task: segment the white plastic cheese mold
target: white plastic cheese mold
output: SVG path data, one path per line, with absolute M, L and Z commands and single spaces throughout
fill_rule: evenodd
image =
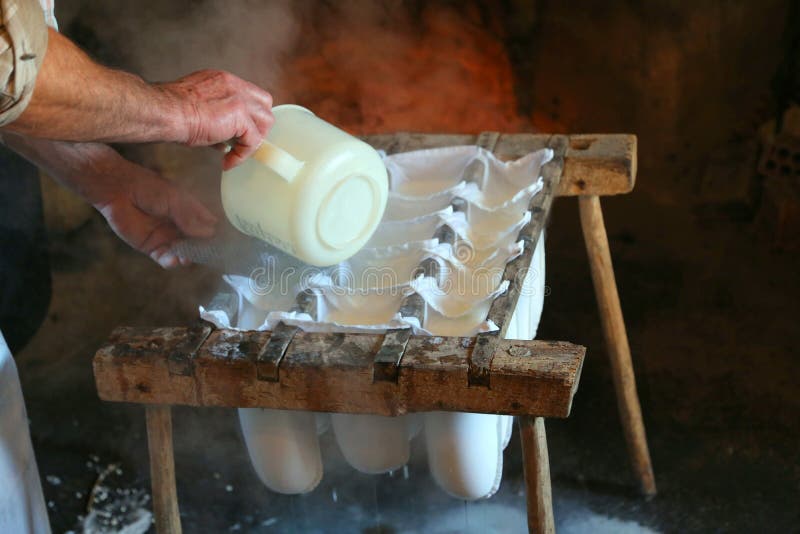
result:
M 272 329 L 281 321 L 313 332 L 372 332 L 395 328 L 411 328 L 419 335 L 469 336 L 498 329 L 486 316 L 493 299 L 508 288 L 501 276 L 506 263 L 522 253 L 524 244 L 516 239 L 520 229 L 531 219 L 526 207 L 542 187 L 541 167 L 553 157 L 551 149 L 543 149 L 511 162 L 498 161 L 490 152 L 475 146 L 460 146 L 403 153 L 385 157 L 382 163 L 389 172 L 388 206 L 377 230 L 362 250 L 338 266 L 310 273 L 283 257 L 274 265 L 276 285 L 260 286 L 244 275 L 224 276 L 240 297 L 236 325 L 221 311 L 201 309 L 201 316 L 223 328 Z M 323 477 L 318 434 L 331 423 L 337 444 L 350 466 L 364 473 L 385 473 L 409 462 L 410 440 L 421 430 L 433 479 L 449 494 L 466 501 L 491 496 L 501 482 L 503 454 L 511 433 L 511 416 L 439 412 L 390 417 L 344 414 L 327 415 L 282 410 L 240 409 L 239 413 L 248 453 L 261 480 L 273 491 L 290 494 L 311 491 Z M 544 239 L 540 238 L 507 331 L 508 339 L 534 339 L 541 314 L 544 294 Z M 403 316 L 399 308 L 405 296 L 417 292 L 425 302 L 423 318 Z M 316 301 L 316 316 L 290 310 L 300 291 L 311 291 Z M 417 274 L 415 267 L 428 257 L 440 265 L 436 277 Z M 445 225 L 455 237 L 447 244 L 432 237 Z

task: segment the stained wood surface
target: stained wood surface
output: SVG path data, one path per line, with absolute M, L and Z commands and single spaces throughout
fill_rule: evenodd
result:
M 287 349 L 282 361 L 279 381 L 258 380 L 257 356 L 269 342 L 270 332 L 214 330 L 190 360 L 191 375 L 170 373 L 167 349 L 189 334 L 188 328 L 122 328 L 114 331 L 108 343 L 96 353 L 93 364 L 100 399 L 150 404 L 178 404 L 198 406 L 259 407 L 347 413 L 366 413 L 391 416 L 411 412 L 436 410 L 517 415 L 530 414 L 552 417 L 567 417 L 577 385 L 585 351 L 583 347 L 563 342 L 502 340 L 490 365 L 491 389 L 468 386 L 468 356 L 475 346 L 475 337 L 410 336 L 395 381 L 373 381 L 373 360 L 384 339 L 383 334 L 329 334 L 298 332 Z
M 637 137 L 630 134 L 575 134 L 566 136 L 568 142 L 564 157 L 563 177 L 557 191 L 557 196 L 596 195 L 602 196 L 629 193 L 634 187 L 637 169 Z M 363 139 L 378 149 L 393 153 L 429 148 L 485 143 L 489 136 L 497 136 L 494 145 L 494 154 L 505 160 L 516 159 L 536 150 L 546 147 L 553 136 L 549 134 L 500 134 L 493 132 L 485 132 L 478 135 L 456 134 L 434 134 L 402 133 L 365 136 Z
M 617 396 L 618 408 L 630 456 L 642 493 L 649 496 L 655 495 L 656 487 L 637 390 L 630 349 L 616 284 L 608 241 L 599 199 L 597 196 L 579 197 L 579 212 L 602 326 Z
M 177 497 L 173 448 L 171 414 L 170 406 L 155 405 L 146 407 L 146 422 L 150 462 L 152 497 L 156 531 L 159 534 L 182 534 Z

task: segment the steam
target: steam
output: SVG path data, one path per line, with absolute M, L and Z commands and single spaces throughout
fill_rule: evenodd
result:
M 327 120 L 355 134 L 407 131 L 475 133 L 484 130 L 518 131 L 530 129 L 530 120 L 520 116 L 514 90 L 513 70 L 504 47 L 500 8 L 478 13 L 472 4 L 434 4 L 380 0 L 370 1 L 304 2 L 252 0 L 159 1 L 155 0 L 91 1 L 76 7 L 78 0 L 60 0 L 58 13 L 65 12 L 62 27 L 69 31 L 69 21 L 78 20 L 121 65 L 153 81 L 167 81 L 202 68 L 226 69 L 269 90 L 277 103 L 299 103 Z
M 270 91 L 280 83 L 281 69 L 286 53 L 294 47 L 298 31 L 296 12 L 302 11 L 287 0 L 267 2 L 255 0 L 234 1 L 218 0 L 190 1 L 128 0 L 112 2 L 84 2 L 76 9 L 76 0 L 62 0 L 68 21 L 61 25 L 68 33 L 73 20 L 88 29 L 101 47 L 108 49 L 113 57 L 119 58 L 121 67 L 132 71 L 151 81 L 169 81 L 194 71 L 208 68 L 227 70 Z
M 404 131 L 475 133 L 484 130 L 518 131 L 530 126 L 527 121 L 519 116 L 513 81 L 513 72 L 500 35 L 487 29 L 488 22 L 479 14 L 471 13 L 469 5 L 419 4 L 415 10 L 410 4 L 395 2 L 346 2 L 319 6 L 315 30 L 316 44 L 298 51 L 285 67 L 284 84 L 297 103 L 308 106 L 322 117 L 354 133 L 386 133 Z
M 512 132 L 531 129 L 530 120 L 519 115 L 512 68 L 502 40 L 501 9 L 476 11 L 473 4 L 416 3 L 385 0 L 316 1 L 262 0 L 129 0 L 59 0 L 57 13 L 61 27 L 106 63 L 135 72 L 151 81 L 168 81 L 203 68 L 225 69 L 271 91 L 276 103 L 295 103 L 306 106 L 324 119 L 354 134 L 412 131 L 444 133 L 475 133 L 485 130 Z M 222 216 L 219 194 L 220 154 L 210 149 L 189 149 L 174 145 L 125 146 L 125 156 L 156 170 L 194 192 L 210 208 Z

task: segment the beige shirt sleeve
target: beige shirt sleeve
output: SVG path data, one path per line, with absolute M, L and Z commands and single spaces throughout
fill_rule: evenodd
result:
M 0 74 L 0 128 L 14 121 L 24 110 L 28 104 L 32 95 L 37 74 L 43 60 L 47 45 L 48 32 L 43 12 L 37 0 L 0 0 Z

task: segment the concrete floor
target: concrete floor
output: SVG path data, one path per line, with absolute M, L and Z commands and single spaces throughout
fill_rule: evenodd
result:
M 748 224 L 714 210 L 681 209 L 655 202 L 645 188 L 629 196 L 605 200 L 606 217 L 659 489 L 659 496 L 649 501 L 637 497 L 628 465 L 573 199 L 557 201 L 548 237 L 547 298 L 539 337 L 568 340 L 588 346 L 587 360 L 570 419 L 547 421 L 556 523 L 560 532 L 791 532 L 800 526 L 800 425 L 800 383 L 798 314 L 800 257 L 772 252 L 755 237 Z M 173 325 L 187 323 L 218 285 L 216 274 L 197 268 L 168 273 L 124 247 L 97 217 L 71 235 L 52 241 L 53 296 L 47 320 L 25 349 L 16 354 L 26 398 L 34 443 L 54 532 L 79 531 L 99 472 L 107 473 L 94 492 L 92 521 L 145 521 L 149 480 L 142 408 L 99 402 L 93 384 L 90 358 L 116 325 Z M 325 476 L 319 488 L 308 496 L 282 497 L 265 490 L 250 467 L 233 410 L 179 408 L 174 411 L 178 485 L 185 532 L 522 532 L 526 530 L 520 452 L 516 433 L 505 455 L 505 474 L 499 495 L 487 501 L 468 504 L 445 496 L 430 480 L 419 437 L 408 470 L 378 477 L 357 474 L 346 466 L 329 433 L 324 438 Z

